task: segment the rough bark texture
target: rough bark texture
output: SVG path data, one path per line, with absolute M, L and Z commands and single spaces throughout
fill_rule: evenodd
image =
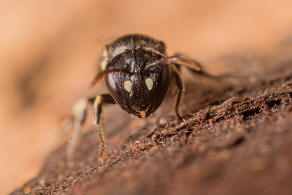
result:
M 53 193 L 62 194 L 223 194 L 291 194 L 292 188 L 292 61 L 279 62 L 273 69 L 263 71 L 260 75 L 249 77 L 243 82 L 236 85 L 217 84 L 216 90 L 212 89 L 192 90 L 187 81 L 187 93 L 181 107 L 185 114 L 184 121 L 177 121 L 171 116 L 164 115 L 163 119 L 154 116 L 142 125 L 136 120 L 125 121 L 122 125 L 112 124 L 110 119 L 107 119 L 109 124 L 104 127 L 108 138 L 108 145 L 106 161 L 103 165 L 97 162 L 99 141 L 95 131 L 88 132 L 82 138 L 77 150 L 73 164 L 64 164 L 65 144 L 59 148 L 49 156 L 40 174 L 35 178 L 29 181 L 11 194 L 22 194 L 26 193 L 39 194 L 49 194 Z M 203 83 L 200 87 L 205 88 Z

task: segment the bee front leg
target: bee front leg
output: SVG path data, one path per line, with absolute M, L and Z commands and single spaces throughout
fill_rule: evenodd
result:
M 104 161 L 104 156 L 106 139 L 104 133 L 101 123 L 102 108 L 104 104 L 114 104 L 116 103 L 112 97 L 108 94 L 103 94 L 96 96 L 96 97 L 93 102 L 94 112 L 94 123 L 99 134 L 100 139 L 101 143 L 100 153 L 99 157 L 99 161 L 102 162 Z

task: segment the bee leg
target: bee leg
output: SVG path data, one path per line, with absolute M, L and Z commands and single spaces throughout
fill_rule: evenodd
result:
M 175 101 L 174 106 L 175 113 L 178 119 L 182 119 L 181 114 L 180 116 L 179 109 L 178 109 L 181 99 L 182 93 L 184 90 L 184 88 L 182 80 L 179 74 L 179 70 L 177 69 L 175 65 L 173 65 L 172 68 L 172 75 L 175 77 L 173 77 L 175 84 L 178 89 Z
M 220 74 L 222 75 L 213 75 L 204 70 L 203 65 L 199 62 L 184 55 L 179 53 L 173 56 L 167 58 L 166 61 L 171 61 L 177 63 L 176 66 L 180 67 L 179 68 L 178 70 L 180 70 L 181 66 L 185 66 L 190 72 L 196 76 L 197 75 L 198 75 L 211 79 L 225 83 L 226 79 L 235 79 L 235 82 L 237 78 L 238 79 L 243 78 L 243 75 L 241 75 L 235 72 Z
M 200 75 L 208 78 L 215 79 L 220 79 L 224 76 L 215 76 L 211 74 L 210 74 L 204 70 L 203 65 L 199 62 L 182 54 L 179 53 L 173 56 L 169 57 L 172 61 L 176 62 L 180 65 L 178 66 L 184 66 L 192 73 L 196 75 Z
M 176 55 L 163 58 L 159 60 L 147 65 L 147 69 L 151 68 L 151 67 L 159 65 L 163 65 L 172 64 L 172 67 L 175 66 L 179 73 L 181 66 L 184 66 L 193 73 L 197 75 L 201 75 L 212 79 L 216 79 L 217 80 L 227 76 L 228 75 L 215 76 L 210 74 L 204 70 L 202 66 L 199 62 L 195 60 L 185 56 L 181 54 L 176 54 Z
M 112 97 L 108 94 L 103 94 L 96 96 L 96 97 L 93 102 L 94 112 L 94 123 L 99 134 L 101 143 L 100 148 L 100 150 L 99 161 L 102 162 L 104 161 L 104 155 L 106 139 L 104 133 L 101 123 L 102 106 L 105 104 L 114 104 L 116 103 Z
M 73 116 L 71 121 L 73 129 L 73 132 L 71 138 L 68 143 L 67 148 L 66 154 L 67 158 L 69 161 L 73 159 L 76 146 L 78 145 L 80 139 L 81 131 L 82 127 L 85 122 L 86 116 L 87 114 L 88 100 L 87 98 L 83 98 L 79 100 L 78 100 L 74 106 L 73 109 Z

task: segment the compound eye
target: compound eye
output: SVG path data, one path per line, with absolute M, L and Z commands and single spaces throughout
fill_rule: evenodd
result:
M 146 78 L 145 81 L 146 86 L 149 91 L 151 91 L 153 87 L 153 79 L 151 78 Z
M 130 80 L 126 80 L 125 82 L 124 80 L 124 85 L 123 86 L 126 91 L 130 93 L 132 88 L 132 82 Z

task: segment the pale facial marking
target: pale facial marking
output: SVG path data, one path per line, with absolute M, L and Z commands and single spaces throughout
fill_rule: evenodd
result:
M 130 93 L 131 91 L 132 86 L 132 82 L 128 80 L 124 82 L 124 86 L 123 86 L 126 91 Z
M 145 79 L 145 83 L 146 85 L 148 90 L 151 91 L 153 87 L 153 80 L 151 78 L 147 78 Z

